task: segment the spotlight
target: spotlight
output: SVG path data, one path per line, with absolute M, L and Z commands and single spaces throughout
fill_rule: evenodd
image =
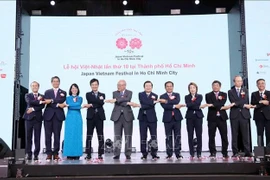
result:
M 49 2 L 51 3 L 50 4 L 53 6 L 55 5 L 55 1 L 53 0 Z
M 195 0 L 195 4 L 197 5 L 201 2 L 199 0 Z
M 113 141 L 111 139 L 107 139 L 105 142 L 105 153 L 113 153 Z
M 127 5 L 127 0 L 123 0 L 123 5 Z

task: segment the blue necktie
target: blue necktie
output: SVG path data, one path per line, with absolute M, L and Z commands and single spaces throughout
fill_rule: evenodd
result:
M 237 89 L 237 96 L 240 97 L 240 89 Z

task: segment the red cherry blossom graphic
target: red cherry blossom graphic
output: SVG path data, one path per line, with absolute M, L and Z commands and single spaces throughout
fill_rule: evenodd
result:
M 6 78 L 6 74 L 1 74 L 1 78 Z
M 127 47 L 128 43 L 128 41 L 124 38 L 119 38 L 118 40 L 117 38 L 116 45 L 119 49 L 125 49 Z
M 260 68 L 264 67 L 262 66 L 264 65 L 259 65 Z
M 129 46 L 133 49 L 138 48 L 136 49 L 140 49 L 142 45 L 142 41 L 141 40 L 137 38 L 134 38 L 130 40 L 130 42 Z

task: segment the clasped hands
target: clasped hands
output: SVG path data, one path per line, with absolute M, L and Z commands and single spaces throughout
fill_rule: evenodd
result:
M 235 104 L 236 103 L 231 103 L 231 104 L 224 106 L 222 106 L 220 110 L 227 110 L 234 106 Z M 199 107 L 202 109 L 203 109 L 207 107 L 212 107 L 215 105 L 211 104 L 204 104 Z
M 269 101 L 267 100 L 260 100 L 259 102 L 260 104 L 269 105 Z M 255 105 L 255 107 L 256 107 L 256 106 Z

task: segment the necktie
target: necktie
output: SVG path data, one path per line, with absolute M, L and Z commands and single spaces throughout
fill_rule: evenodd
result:
M 237 88 L 237 96 L 240 97 L 240 89 Z
M 54 93 L 56 99 L 57 96 L 57 89 L 54 89 Z
M 174 108 L 172 111 L 172 116 L 174 116 Z M 172 93 L 171 94 L 170 92 L 169 97 L 171 100 Z
M 147 97 L 149 97 L 150 93 L 147 93 Z
M 260 92 L 260 100 L 264 99 L 263 98 L 263 94 L 264 93 Z
M 120 94 L 121 98 L 124 94 L 123 91 L 121 91 Z
M 95 97 L 97 98 L 98 97 L 98 93 L 95 93 Z
M 217 101 L 218 99 L 218 92 L 215 92 L 215 95 Z
M 37 99 L 37 94 L 34 94 L 34 97 L 36 101 Z

